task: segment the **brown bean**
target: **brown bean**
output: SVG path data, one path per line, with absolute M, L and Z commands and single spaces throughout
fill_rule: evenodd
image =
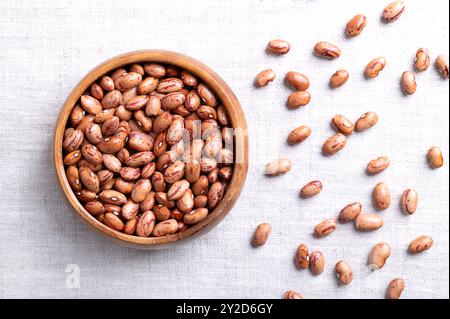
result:
M 113 136 L 111 137 L 105 138 L 97 144 L 98 149 L 103 153 L 112 154 L 116 153 L 123 147 L 124 143 L 120 138 Z
M 117 216 L 111 213 L 106 213 L 104 216 L 104 223 L 111 228 L 117 231 L 122 231 L 124 227 L 124 224 L 121 219 Z
M 389 157 L 385 156 L 380 156 L 382 157 L 379 157 L 370 161 L 367 166 L 367 172 L 370 174 L 377 174 L 382 172 L 389 167 L 390 163 Z
M 142 214 L 136 226 L 136 235 L 142 237 L 148 237 L 153 231 L 155 224 L 155 216 L 153 212 L 151 211 L 147 211 Z
M 169 189 L 167 193 L 168 199 L 172 200 L 176 200 L 182 197 L 185 192 L 189 189 L 190 185 L 190 183 L 186 180 L 181 180 L 176 182 L 169 188 Z
M 384 183 L 380 181 L 375 187 L 373 191 L 373 198 L 374 206 L 375 206 L 377 210 L 385 210 L 390 207 L 391 202 L 391 198 L 390 193 L 388 186 Z
M 346 262 L 342 260 L 338 262 L 337 261 L 335 268 L 338 278 L 341 284 L 346 285 L 350 284 L 353 279 L 353 272 L 351 266 Z
M 196 90 L 190 90 L 188 94 L 185 99 L 185 105 L 186 109 L 192 112 L 195 112 L 201 104 L 201 99 Z
M 349 77 L 349 75 L 348 71 L 344 69 L 341 69 L 337 71 L 331 76 L 329 83 L 329 86 L 332 88 L 337 88 L 345 84 L 347 81 Z
M 284 158 L 268 163 L 265 168 L 265 174 L 268 175 L 274 176 L 286 173 L 291 169 L 291 163 L 288 159 Z
M 404 11 L 405 8 L 404 1 L 394 1 L 384 8 L 382 15 L 382 18 L 387 22 L 391 22 L 397 20 Z
M 207 105 L 213 107 L 217 105 L 217 99 L 215 95 L 207 86 L 203 84 L 199 84 L 197 87 L 197 92 L 200 97 L 206 104 Z
M 435 146 L 433 146 L 428 150 L 427 157 L 429 166 L 434 169 L 442 167 L 444 163 L 442 152 L 439 147 Z
M 176 233 L 178 229 L 178 222 L 174 219 L 169 219 L 156 224 L 155 226 L 152 233 L 154 237 L 159 237 L 164 236 L 171 235 Z
M 84 135 L 82 131 L 78 130 L 75 130 L 70 133 L 64 138 L 62 146 L 64 150 L 68 152 L 72 152 L 78 149 L 82 144 L 84 139 Z
M 114 82 L 111 77 L 107 76 L 103 76 L 100 81 L 100 83 L 99 83 L 102 89 L 109 92 L 110 91 L 114 90 Z
M 100 151 L 94 146 L 91 144 L 84 144 L 81 148 L 81 153 L 86 160 L 94 164 L 101 164 L 102 162 L 102 155 Z
M 340 132 L 346 135 L 353 133 L 355 126 L 351 121 L 344 116 L 339 114 L 336 114 L 333 118 L 331 122 L 331 125 Z
M 295 291 L 289 290 L 291 291 L 286 291 L 284 295 L 283 296 L 284 299 L 304 299 L 302 295 L 299 293 Z
M 270 235 L 272 229 L 270 224 L 266 223 L 264 223 L 258 225 L 253 235 L 251 243 L 254 247 L 262 246 L 266 243 Z
M 332 59 L 338 58 L 341 54 L 342 53 L 340 49 L 335 45 L 327 42 L 321 41 L 316 44 L 314 48 L 314 53 L 318 56 L 323 58 Z
M 85 115 L 85 111 L 84 110 L 81 106 L 77 105 L 72 109 L 72 110 L 69 117 L 70 124 L 73 126 L 76 126 L 80 124 Z
M 291 85 L 294 88 L 299 91 L 305 91 L 309 88 L 310 84 L 310 82 L 307 76 L 301 73 L 294 71 L 290 71 L 286 73 L 285 77 L 285 81 Z
M 208 209 L 206 208 L 197 208 L 192 211 L 191 212 L 184 215 L 183 220 L 186 225 L 192 225 L 196 224 L 202 220 L 207 217 L 208 213 Z
M 149 94 L 155 90 L 159 82 L 159 81 L 157 78 L 150 76 L 148 77 L 147 77 L 140 82 L 137 87 L 137 93 L 141 95 L 145 95 Z
M 413 189 L 406 189 L 403 193 L 401 199 L 401 206 L 403 211 L 408 214 L 414 214 L 417 208 L 419 197 L 417 192 Z
M 135 184 L 131 192 L 131 198 L 135 203 L 139 203 L 145 200 L 146 197 L 151 190 L 152 186 L 151 183 L 149 179 L 139 179 Z
M 164 131 L 171 125 L 172 121 L 172 115 L 168 112 L 162 112 L 161 114 L 157 116 L 153 123 L 153 132 L 155 132 L 157 134 L 161 133 Z
M 311 130 L 309 126 L 304 125 L 299 127 L 298 127 L 291 131 L 288 136 L 287 140 L 290 145 L 292 145 L 300 143 L 307 139 L 311 134 Z
M 365 27 L 367 23 L 367 18 L 365 15 L 359 14 L 357 15 L 356 15 L 351 19 L 347 22 L 345 32 L 348 37 L 353 37 L 358 35 L 362 32 Z
M 342 209 L 339 214 L 338 220 L 342 223 L 346 223 L 353 220 L 361 213 L 362 207 L 361 203 L 357 202 L 356 202 L 349 204 Z
M 129 72 L 127 73 L 123 73 L 123 74 L 119 76 L 114 80 L 115 86 L 119 91 L 124 92 L 136 87 L 141 81 L 142 79 L 142 75 L 136 72 Z
M 394 278 L 389 284 L 386 293 L 386 299 L 399 299 L 404 289 L 405 284 L 403 279 L 401 278 Z
M 289 95 L 287 102 L 288 107 L 292 109 L 296 109 L 305 105 L 309 104 L 310 100 L 311 100 L 311 96 L 310 92 L 306 91 L 298 91 Z
M 255 79 L 255 85 L 259 87 L 263 87 L 266 86 L 275 79 L 276 75 L 274 71 L 271 69 L 266 69 L 257 74 L 256 78 Z
M 114 91 L 109 92 L 105 95 L 101 101 L 101 105 L 104 109 L 108 109 L 115 108 L 117 107 L 123 103 L 123 98 L 121 92 L 117 90 L 112 90 Z
M 326 156 L 330 156 L 335 154 L 345 147 L 345 146 L 347 142 L 346 136 L 340 133 L 337 133 L 326 140 L 323 145 L 322 149 L 322 153 Z
M 153 153 L 149 151 L 145 151 L 143 152 L 138 152 L 130 156 L 125 160 L 124 164 L 131 167 L 138 167 L 143 166 L 151 162 L 155 159 L 155 157 Z
M 327 236 L 336 230 L 337 223 L 335 218 L 331 218 L 323 221 L 318 224 L 314 229 L 314 235 L 317 237 L 323 237 Z
M 416 78 L 414 73 L 410 71 L 406 71 L 402 73 L 401 83 L 402 91 L 406 94 L 411 95 L 415 93 L 417 88 Z
M 303 244 L 300 244 L 297 249 L 295 256 L 295 265 L 300 269 L 305 269 L 309 267 L 309 251 L 307 246 Z
M 127 199 L 125 195 L 117 191 L 113 190 L 104 190 L 106 191 L 102 191 L 99 195 L 99 198 L 105 203 L 116 205 L 122 205 L 126 203 Z
M 270 52 L 277 54 L 284 54 L 288 53 L 290 49 L 290 45 L 287 41 L 279 39 L 273 39 L 275 40 L 271 40 L 267 45 L 267 50 Z
M 155 63 L 147 63 L 145 64 L 144 65 L 144 71 L 148 74 L 153 77 L 160 78 L 165 76 L 166 74 L 166 69 L 163 65 Z
M 419 236 L 419 237 L 413 240 L 410 244 L 408 249 L 410 253 L 415 254 L 420 253 L 431 248 L 433 244 L 433 239 L 429 236 Z
M 82 187 L 80 180 L 80 177 L 79 170 L 74 166 L 68 166 L 66 170 L 66 176 L 69 183 L 69 184 L 74 191 L 79 191 L 83 188 Z
M 114 108 L 110 109 L 105 109 L 103 110 L 94 117 L 94 122 L 100 124 L 101 124 L 107 120 L 114 116 L 116 110 Z
M 378 115 L 374 112 L 366 112 L 356 121 L 355 126 L 356 131 L 361 132 L 362 132 L 374 126 L 378 121 Z
M 84 207 L 91 215 L 96 216 L 100 215 L 105 213 L 105 209 L 102 203 L 98 201 L 88 201 L 84 206 Z
M 74 165 L 80 161 L 82 157 L 81 156 L 81 152 L 80 150 L 76 150 L 69 153 L 64 157 L 63 161 L 64 165 L 71 166 L 69 165 Z
M 378 76 L 379 72 L 381 72 L 384 68 L 386 64 L 386 59 L 383 57 L 377 57 L 370 61 L 367 65 L 364 72 L 366 78 L 374 78 Z
M 322 273 L 324 269 L 325 263 L 325 259 L 323 254 L 319 251 L 315 251 L 310 254 L 309 261 L 311 262 L 309 263 L 310 271 L 311 271 L 313 275 L 318 275 Z
M 355 221 L 355 225 L 358 230 L 365 231 L 372 231 L 376 230 L 380 228 L 384 225 L 384 222 L 382 218 L 379 214 L 371 213 L 361 213 L 356 216 Z
M 189 86 L 194 87 L 198 85 L 198 81 L 196 77 L 190 73 L 186 71 L 182 71 L 180 75 L 180 77 L 185 85 Z
M 444 79 L 448 79 L 449 77 L 449 64 L 448 57 L 443 55 L 439 55 L 436 59 L 435 63 L 436 67 L 441 75 Z
M 416 53 L 414 64 L 416 70 L 420 72 L 427 70 L 430 65 L 431 61 L 430 60 L 430 54 L 428 49 L 426 48 L 419 48 Z
M 137 216 L 132 219 L 127 221 L 124 226 L 123 231 L 125 234 L 132 235 L 135 233 L 136 228 L 139 218 L 138 216 Z
M 387 243 L 381 242 L 379 243 L 378 243 L 374 246 L 369 254 L 368 259 L 368 264 L 373 270 L 382 268 L 391 254 L 391 249 L 390 247 Z
M 315 196 L 321 192 L 323 187 L 322 183 L 320 181 L 316 180 L 315 181 L 311 181 L 302 187 L 300 191 L 300 196 L 303 198 L 307 198 Z
M 156 88 L 157 92 L 162 93 L 170 93 L 180 91 L 184 86 L 183 81 L 178 78 L 170 77 L 164 79 L 160 81 Z
M 208 201 L 208 205 L 211 209 L 216 207 L 219 204 L 223 197 L 225 191 L 223 183 L 219 182 L 216 182 L 211 185 L 207 195 Z
M 102 111 L 102 106 L 98 100 L 88 95 L 82 95 L 80 98 L 80 103 L 84 110 L 90 114 L 96 115 L 98 113 Z
M 80 167 L 79 169 L 79 173 L 81 182 L 86 189 L 95 193 L 99 193 L 100 191 L 100 186 L 99 181 L 97 176 L 92 170 L 87 167 Z

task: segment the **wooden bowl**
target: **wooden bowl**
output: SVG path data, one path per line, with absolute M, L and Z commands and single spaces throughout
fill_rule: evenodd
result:
M 205 233 L 222 220 L 232 207 L 238 198 L 245 181 L 248 167 L 248 142 L 246 121 L 238 100 L 230 88 L 219 75 L 202 63 L 188 56 L 170 51 L 156 50 L 142 50 L 122 54 L 104 62 L 89 72 L 77 85 L 70 94 L 65 102 L 58 119 L 54 136 L 54 164 L 59 184 L 66 198 L 76 213 L 95 230 L 118 243 L 135 248 L 150 249 L 161 249 L 180 242 L 185 242 L 189 239 Z M 72 109 L 82 95 L 90 86 L 102 76 L 117 68 L 133 63 L 139 63 L 154 62 L 173 65 L 186 70 L 195 75 L 210 87 L 217 95 L 228 113 L 232 126 L 240 129 L 240 133 L 235 135 L 234 147 L 235 161 L 232 178 L 228 188 L 220 204 L 203 220 L 186 230 L 176 234 L 162 237 L 141 237 L 130 235 L 116 231 L 103 224 L 86 211 L 76 197 L 67 180 L 63 163 L 62 143 L 67 121 Z

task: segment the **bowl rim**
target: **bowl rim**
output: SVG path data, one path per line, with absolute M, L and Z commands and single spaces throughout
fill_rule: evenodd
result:
M 58 116 L 53 141 L 53 160 L 59 186 L 64 194 L 64 198 L 68 201 L 73 210 L 93 229 L 120 244 L 136 248 L 151 249 L 162 249 L 194 238 L 204 234 L 220 222 L 229 212 L 238 198 L 244 185 L 248 169 L 248 136 L 246 120 L 239 102 L 232 90 L 220 76 L 210 68 L 201 62 L 184 54 L 165 50 L 139 50 L 120 54 L 101 63 L 91 70 L 81 79 L 68 96 L 63 105 Z M 182 232 L 162 237 L 141 237 L 116 231 L 102 223 L 84 209 L 76 197 L 67 180 L 63 160 L 62 141 L 67 122 L 71 111 L 81 96 L 90 86 L 102 76 L 120 67 L 134 63 L 145 63 L 152 62 L 172 65 L 190 72 L 202 80 L 218 96 L 227 112 L 233 128 L 238 128 L 242 131 L 234 137 L 235 156 L 240 156 L 239 160 L 235 160 L 233 168 L 233 175 L 223 199 L 219 204 L 206 218 Z

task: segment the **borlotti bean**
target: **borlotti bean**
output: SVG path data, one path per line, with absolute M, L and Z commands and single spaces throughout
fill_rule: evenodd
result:
M 404 289 L 405 285 L 404 280 L 401 278 L 394 278 L 389 284 L 386 293 L 386 299 L 399 299 Z
M 365 27 L 367 23 L 367 18 L 365 15 L 359 14 L 357 15 L 356 15 L 351 19 L 347 22 L 345 32 L 348 37 L 353 37 L 358 35 L 362 32 Z
M 320 181 L 316 180 L 315 181 L 311 181 L 309 182 L 301 188 L 300 192 L 300 196 L 303 198 L 307 198 L 315 196 L 321 192 L 323 187 L 322 183 Z
M 314 48 L 314 52 L 316 56 L 328 59 L 334 59 L 339 58 L 342 52 L 336 45 L 327 42 L 321 41 L 316 44 Z
M 287 41 L 279 39 L 274 39 L 276 40 L 271 40 L 267 45 L 267 50 L 270 52 L 277 54 L 284 54 L 288 53 L 290 49 L 290 45 Z
M 329 86 L 332 88 L 337 88 L 345 84 L 347 81 L 349 77 L 349 75 L 348 71 L 344 69 L 341 69 L 337 71 L 331 76 L 329 83 Z
M 391 249 L 389 245 L 388 244 L 384 242 L 380 242 L 375 245 L 370 252 L 368 258 L 368 264 L 370 268 L 374 270 L 382 268 L 385 264 L 387 259 L 390 257 L 391 253 Z
M 334 218 L 330 218 L 323 221 L 318 224 L 314 229 L 314 235 L 317 237 L 323 237 L 327 236 L 336 230 L 337 222 L 338 221 Z
M 413 240 L 410 244 L 408 249 L 410 253 L 415 254 L 420 253 L 431 248 L 433 244 L 433 239 L 429 236 L 419 236 L 419 237 Z
M 305 105 L 309 104 L 310 100 L 311 100 L 311 96 L 310 92 L 306 91 L 298 91 L 289 95 L 287 102 L 287 106 L 291 109 L 296 109 Z
M 345 223 L 349 222 L 353 220 L 361 213 L 362 209 L 362 204 L 359 202 L 356 202 L 349 204 L 342 209 L 339 214 L 338 218 L 339 222 L 344 223 Z
M 360 213 L 354 219 L 355 223 L 355 227 L 359 230 L 364 231 L 372 231 L 376 230 L 380 228 L 384 225 L 384 222 L 382 218 L 379 214 L 373 213 Z
M 406 71 L 402 73 L 401 82 L 401 87 L 403 92 L 408 95 L 412 95 L 416 92 L 417 86 L 415 74 L 411 71 Z
M 406 189 L 403 193 L 401 197 L 401 206 L 403 211 L 407 214 L 414 214 L 417 208 L 419 197 L 417 191 L 413 189 Z
M 421 72 L 427 70 L 430 65 L 431 62 L 429 50 L 426 48 L 419 48 L 416 53 L 414 64 L 415 70 Z
M 436 59 L 435 63 L 436 67 L 441 75 L 445 80 L 445 78 L 448 79 L 449 77 L 449 64 L 448 57 L 444 55 L 439 55 Z
M 404 1 L 394 1 L 384 8 L 382 15 L 382 18 L 387 22 L 391 22 L 397 20 L 405 10 L 405 6 Z
M 268 163 L 265 168 L 265 174 L 268 175 L 274 176 L 286 173 L 291 169 L 291 163 L 288 159 L 284 158 Z
M 297 268 L 301 269 L 305 269 L 309 267 L 309 251 L 307 246 L 303 244 L 300 244 L 297 249 L 295 256 L 295 264 Z
M 383 57 L 377 57 L 370 61 L 367 65 L 365 69 L 364 74 L 367 78 L 374 78 L 378 76 L 379 72 L 381 72 L 384 68 L 386 64 L 386 59 Z
M 428 150 L 427 157 L 429 166 L 434 169 L 442 167 L 444 163 L 443 155 L 442 152 L 439 147 L 435 146 L 433 146 Z
M 285 299 L 304 299 L 304 297 L 299 293 L 295 291 L 291 290 L 290 291 L 286 291 L 283 297 Z
M 341 133 L 347 135 L 352 134 L 355 129 L 355 125 L 348 119 L 345 116 L 338 114 L 333 117 L 333 118 L 330 125 Z
M 276 75 L 274 71 L 271 69 L 266 69 L 257 74 L 255 81 L 256 86 L 261 87 L 266 86 L 275 79 Z
M 304 125 L 299 127 L 298 127 L 291 131 L 288 136 L 287 140 L 290 145 L 292 145 L 300 143 L 307 139 L 311 134 L 311 130 L 309 126 Z
M 309 262 L 309 266 L 310 270 L 313 275 L 318 275 L 322 273 L 324 269 L 325 263 L 325 259 L 323 254 L 319 251 L 315 251 L 310 254 Z
M 253 246 L 257 247 L 258 246 L 263 246 L 267 241 L 270 235 L 272 229 L 270 224 L 266 223 L 265 223 L 258 225 L 253 235 L 252 240 L 251 242 Z
M 389 188 L 388 187 L 386 183 L 380 182 L 374 187 L 373 194 L 373 201 L 374 205 L 377 210 L 385 210 L 390 207 L 391 201 L 391 197 Z
M 322 147 L 322 153 L 326 156 L 330 156 L 335 154 L 345 147 L 347 141 L 346 136 L 341 133 L 337 133 L 329 138 L 325 141 Z
M 286 73 L 285 77 L 285 81 L 298 91 L 305 91 L 309 88 L 310 84 L 310 82 L 307 76 L 301 73 L 293 71 L 290 71 Z
M 370 161 L 367 166 L 367 172 L 370 174 L 378 174 L 385 170 L 385 169 L 389 167 L 390 163 L 389 157 L 385 156 L 380 156 L 382 157 L 379 157 Z
M 353 272 L 351 266 L 346 262 L 342 260 L 338 262 L 337 262 L 335 266 L 335 270 L 338 277 L 340 283 L 344 285 L 346 285 L 350 284 L 353 279 Z
M 86 210 L 100 221 L 115 230 L 142 237 L 171 235 L 182 231 L 206 218 L 224 197 L 229 182 L 233 174 L 233 150 L 225 148 L 225 141 L 231 146 L 233 138 L 227 112 L 214 92 L 191 73 L 166 65 L 155 63 L 127 65 L 103 76 L 86 90 L 70 113 L 62 144 L 63 156 L 67 179 L 76 196 Z M 261 75 L 263 85 L 272 80 L 269 73 L 265 78 Z M 181 139 L 186 133 L 190 135 L 186 146 Z M 280 44 L 276 50 L 283 50 Z M 220 132 L 228 132 L 227 137 Z
M 355 130 L 359 132 L 363 132 L 377 124 L 378 120 L 378 115 L 374 112 L 370 112 L 363 113 L 360 117 L 356 122 L 355 125 Z

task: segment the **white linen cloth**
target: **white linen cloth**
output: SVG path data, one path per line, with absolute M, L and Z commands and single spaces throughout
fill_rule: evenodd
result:
M 139 0 L 15 1 L 0 1 L 0 129 L 0 298 L 43 297 L 223 298 L 280 298 L 285 290 L 298 290 L 307 298 L 383 298 L 389 280 L 400 276 L 406 280 L 403 298 L 449 298 L 449 179 L 448 161 L 442 169 L 430 170 L 426 163 L 426 152 L 431 145 L 439 145 L 449 161 L 449 81 L 441 79 L 433 67 L 417 76 L 418 88 L 415 95 L 406 97 L 399 90 L 399 80 L 403 71 L 411 69 L 416 49 L 429 47 L 433 60 L 440 53 L 449 54 L 449 5 L 447 1 L 406 0 L 407 9 L 397 22 L 386 24 L 380 21 L 381 10 L 390 1 L 327 0 L 267 1 L 197 1 Z M 55 181 L 51 148 L 55 123 L 61 106 L 73 87 L 92 68 L 101 62 L 123 52 L 146 48 L 166 49 L 185 53 L 204 62 L 224 78 L 238 96 L 248 121 L 250 145 L 250 166 L 245 187 L 235 207 L 221 223 L 206 235 L 190 243 L 162 251 L 139 251 L 115 245 L 92 231 L 66 205 Z M 333 217 L 349 202 L 361 201 L 365 211 L 372 211 L 371 190 L 378 181 L 385 181 L 392 191 L 392 206 L 383 215 L 386 226 L 372 233 L 355 232 L 352 225 L 339 225 L 334 233 L 322 240 L 311 236 L 312 228 L 323 219 Z M 322 142 L 333 133 L 328 122 L 337 112 L 355 120 L 365 111 L 376 111 L 380 117 L 379 123 L 367 132 L 350 136 L 348 144 L 339 154 L 325 159 L 320 153 Z M 286 109 L 285 102 L 291 90 L 283 84 L 284 73 L 296 69 L 310 77 L 312 98 L 308 106 L 294 111 Z M 303 243 L 325 254 L 326 266 L 324 273 L 316 277 L 294 268 L 293 256 L 298 244 Z M 391 244 L 392 255 L 383 269 L 371 273 L 365 265 L 369 249 L 380 240 Z M 335 61 L 320 60 L 312 55 L 313 44 L 321 40 L 333 42 L 343 49 L 343 55 Z M 399 209 L 399 197 L 406 187 L 414 187 L 420 195 L 419 208 L 413 216 L 406 216 Z M 287 175 L 268 179 L 263 174 L 264 164 L 282 156 L 290 158 L 294 166 Z M 368 16 L 368 25 L 359 37 L 347 40 L 342 33 L 346 22 L 358 12 Z M 262 222 L 272 223 L 273 232 L 265 247 L 254 249 L 248 244 L 255 227 Z M 433 249 L 416 256 L 407 255 L 406 250 L 410 241 L 423 233 L 435 239 Z M 341 258 L 354 268 L 354 281 L 346 287 L 338 286 L 333 267 Z M 309 125 L 314 133 L 303 144 L 292 147 L 284 142 L 289 131 L 302 124 Z M 377 56 L 385 56 L 388 64 L 377 79 L 366 80 L 361 73 L 368 61 Z M 382 174 L 370 177 L 364 172 L 367 161 L 388 154 L 393 164 Z M 325 187 L 320 195 L 307 200 L 298 198 L 299 188 L 312 179 L 320 179 Z M 274 37 L 290 41 L 291 51 L 285 56 L 266 55 L 265 46 Z M 278 78 L 266 88 L 256 89 L 253 85 L 254 76 L 264 68 L 274 68 Z M 335 90 L 328 89 L 328 78 L 339 68 L 347 68 L 351 77 L 345 86 Z

